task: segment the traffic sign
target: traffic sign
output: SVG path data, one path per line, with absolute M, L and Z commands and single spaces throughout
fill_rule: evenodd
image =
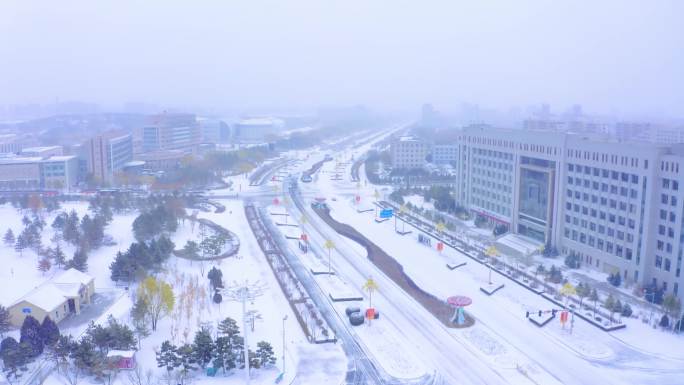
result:
M 380 218 L 391 218 L 393 215 L 393 210 L 391 209 L 384 209 L 380 211 Z

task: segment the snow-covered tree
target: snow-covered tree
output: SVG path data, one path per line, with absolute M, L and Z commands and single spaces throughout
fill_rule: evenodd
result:
M 205 368 L 207 364 L 211 362 L 214 355 L 215 346 L 213 341 L 209 330 L 203 327 L 195 333 L 193 344 L 193 348 L 196 362 L 203 368 Z
M 40 335 L 40 324 L 37 319 L 30 315 L 25 317 L 25 318 L 22 324 L 20 332 L 20 343 L 25 343 L 31 348 L 29 353 L 31 358 L 35 357 L 39 355 L 43 352 L 43 344 L 42 339 Z
M 160 349 L 156 354 L 157 367 L 166 369 L 170 373 L 180 365 L 180 361 L 177 354 L 177 347 L 172 344 L 167 340 L 163 342 Z
M 12 229 L 8 229 L 3 238 L 4 244 L 9 247 L 10 246 L 14 245 L 15 241 L 15 237 L 13 232 Z
M 4 336 L 4 333 L 10 330 L 11 326 L 10 319 L 10 315 L 9 310 L 5 307 L 1 305 L 0 306 L 0 337 Z
M 66 262 L 66 257 L 59 244 L 57 244 L 53 250 L 52 255 L 53 260 L 55 264 L 56 264 L 60 267 L 64 266 Z
M 56 323 L 48 316 L 46 316 L 43 321 L 40 327 L 39 332 L 40 337 L 42 342 L 44 346 L 52 346 L 57 343 L 60 336 L 60 332 L 58 327 Z
M 257 349 L 255 353 L 256 357 L 258 361 L 258 365 L 257 368 L 262 367 L 267 367 L 276 364 L 276 358 L 272 348 L 271 344 L 265 341 L 261 341 L 257 343 Z

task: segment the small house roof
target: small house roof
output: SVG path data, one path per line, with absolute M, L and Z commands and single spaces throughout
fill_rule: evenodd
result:
M 14 304 L 15 305 L 25 301 L 48 312 L 53 310 L 64 303 L 66 299 L 63 292 L 50 283 L 46 283 L 36 288 L 23 297 Z
M 14 303 L 12 306 L 16 306 L 24 301 L 44 310 L 49 312 L 61 305 L 69 298 L 79 296 L 79 292 L 82 286 L 87 285 L 95 279 L 89 275 L 72 268 L 68 270 L 35 288 Z
M 134 350 L 111 350 L 107 352 L 107 357 L 114 357 L 131 358 L 135 355 L 136 351 Z

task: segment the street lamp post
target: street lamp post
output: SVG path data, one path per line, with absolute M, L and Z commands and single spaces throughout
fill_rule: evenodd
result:
M 250 384 L 249 350 L 247 316 L 246 305 L 248 301 L 253 302 L 256 298 L 261 296 L 264 292 L 265 286 L 259 282 L 250 283 L 246 280 L 241 284 L 235 282 L 222 290 L 224 298 L 236 302 L 241 302 L 242 306 L 242 315 L 244 335 L 244 354 L 245 376 L 245 383 Z
M 285 328 L 285 321 L 289 318 L 286 314 L 282 319 L 283 325 L 282 323 L 283 337 L 283 343 L 282 360 L 283 376 L 285 373 L 285 364 L 286 366 L 285 357 L 286 347 Z

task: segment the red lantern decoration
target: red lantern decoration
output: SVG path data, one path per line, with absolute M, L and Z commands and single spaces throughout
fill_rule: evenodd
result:
M 443 242 L 438 242 L 436 246 L 437 250 L 440 252 L 442 252 L 444 248 L 444 246 Z
M 278 198 L 274 198 L 273 200 L 273 204 L 275 205 L 279 205 L 280 202 Z

